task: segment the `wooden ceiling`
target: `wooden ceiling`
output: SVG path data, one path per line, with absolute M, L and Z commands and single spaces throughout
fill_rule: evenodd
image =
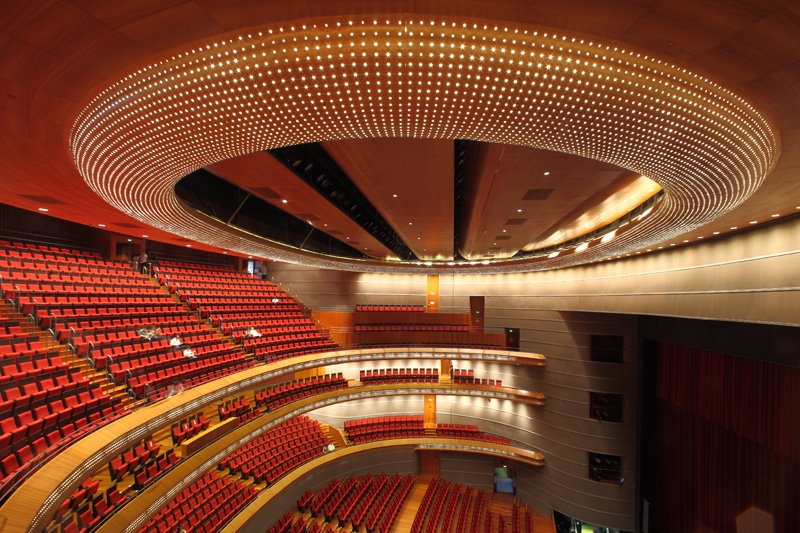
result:
M 105 224 L 108 230 L 168 242 L 185 243 L 185 239 L 149 225 L 147 217 L 122 213 L 92 192 L 76 169 L 69 145 L 70 128 L 81 110 L 103 88 L 176 49 L 226 32 L 263 24 L 313 17 L 372 12 L 437 15 L 533 24 L 651 53 L 710 78 L 749 101 L 773 123 L 783 145 L 780 158 L 763 186 L 742 205 L 708 224 L 689 231 L 681 240 L 664 240 L 663 246 L 732 231 L 798 212 L 800 202 L 800 1 L 698 2 L 694 0 L 630 1 L 610 4 L 584 0 L 428 0 L 375 2 L 315 0 L 302 2 L 201 0 L 189 1 L 32 0 L 4 5 L 0 28 L 0 202 L 90 225 Z M 604 164 L 510 146 L 483 145 L 479 150 L 478 179 L 464 224 L 469 238 L 462 238 L 462 250 L 469 254 L 507 254 L 548 237 L 573 221 L 610 191 L 623 190 L 632 173 Z M 452 143 L 444 140 L 386 140 L 374 141 L 331 141 L 325 146 L 421 259 L 452 254 L 452 201 L 440 203 L 443 198 L 452 199 L 452 180 L 437 177 L 452 172 Z M 319 202 L 287 175 L 267 186 L 286 195 L 292 207 L 306 201 L 309 209 L 297 208 L 296 215 L 311 213 L 344 233 L 360 234 L 330 206 Z M 217 165 L 231 180 L 248 183 L 255 178 L 259 154 Z M 552 200 L 530 217 L 528 203 L 520 198 L 521 189 L 552 189 Z M 568 177 L 545 183 L 527 168 L 539 165 L 569 168 Z M 494 240 L 514 217 L 525 219 L 506 246 Z M 425 227 L 424 240 L 401 223 L 412 217 Z M 369 243 L 378 258 L 389 256 L 377 243 Z M 219 249 L 198 241 L 195 248 Z M 367 244 L 367 235 L 355 239 Z

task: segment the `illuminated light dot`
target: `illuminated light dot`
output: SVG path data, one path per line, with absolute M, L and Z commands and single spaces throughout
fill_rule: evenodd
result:
M 715 231 L 714 233 L 713 231 L 713 235 L 719 235 L 720 233 L 719 231 Z
M 284 204 L 288 203 L 288 200 L 284 199 L 282 199 L 282 203 Z
M 771 216 L 772 218 L 776 218 L 780 216 L 779 214 L 772 214 Z
M 735 230 L 739 228 L 736 226 L 734 226 L 729 228 L 732 230 Z
M 757 220 L 752 220 L 754 221 L 750 221 L 749 224 L 756 224 L 757 222 Z
M 98 224 L 99 227 L 106 227 L 106 224 Z
M 47 212 L 50 210 L 47 208 L 39 207 L 41 208 L 38 208 L 39 211 L 43 212 Z

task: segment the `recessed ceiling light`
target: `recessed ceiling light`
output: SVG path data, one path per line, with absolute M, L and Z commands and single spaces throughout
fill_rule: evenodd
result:
M 227 251 L 223 251 L 223 254 L 226 255 L 229 253 Z
M 38 208 L 39 211 L 43 212 L 47 212 L 50 210 L 47 208 L 39 207 L 41 208 Z
M 658 249 L 663 249 L 663 246 L 659 246 Z
M 397 198 L 398 195 L 396 194 L 391 195 L 394 197 L 392 198 Z
M 252 259 L 252 255 L 248 255 L 248 259 Z
M 192 247 L 192 245 L 191 244 L 187 244 L 186 247 Z
M 687 240 L 683 240 L 684 243 L 688 243 L 689 242 L 688 238 Z
M 329 225 L 326 223 L 325 222 L 324 227 L 327 227 Z
M 520 213 L 523 211 L 521 209 L 517 209 L 517 212 Z
M 142 235 L 143 238 L 147 238 L 150 237 L 146 234 Z
M 735 226 L 734 226 L 729 228 L 732 230 L 735 230 L 739 228 Z
M 419 237 L 416 239 L 421 240 L 421 238 Z
M 547 176 L 551 173 L 548 171 L 547 171 L 542 174 L 546 176 Z
M 713 232 L 714 235 L 718 235 L 720 232 L 718 231 Z
M 282 203 L 286 204 L 287 202 L 288 204 L 288 200 L 284 199 L 282 199 Z
M 670 246 L 675 246 L 675 243 L 670 243 Z
M 98 224 L 99 227 L 106 227 L 106 225 L 104 224 Z
M 504 229 L 501 231 L 504 233 L 507 231 Z
M 772 218 L 776 218 L 780 216 L 779 214 L 775 214 L 771 215 Z
M 756 224 L 757 222 L 757 220 L 753 220 L 753 221 L 748 222 L 751 224 Z
M 703 239 L 703 236 L 699 236 L 696 238 L 700 239 Z
M 351 237 L 346 237 L 346 240 L 349 240 L 350 238 Z
M 410 226 L 414 224 L 411 222 L 409 222 L 408 225 L 410 225 Z

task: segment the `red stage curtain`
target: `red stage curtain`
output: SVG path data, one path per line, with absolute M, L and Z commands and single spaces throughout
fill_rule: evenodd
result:
M 658 345 L 657 396 L 705 419 L 762 445 L 795 461 L 800 461 L 800 369 L 766 362 L 664 343 Z
M 653 532 L 720 532 L 736 531 L 736 518 L 750 509 L 757 508 L 769 514 L 773 521 L 773 533 L 794 530 L 800 521 L 800 439 L 797 432 L 800 427 L 800 373 L 798 369 L 701 350 L 660 343 L 658 351 L 656 447 L 654 451 L 656 478 L 655 496 L 651 511 Z

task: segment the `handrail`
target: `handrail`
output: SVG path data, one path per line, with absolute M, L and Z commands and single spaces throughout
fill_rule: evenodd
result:
M 19 286 L 15 284 L 13 288 L 13 292 L 14 298 L 11 299 L 14 303 L 14 310 L 18 312 L 19 312 L 20 309 L 19 309 L 21 297 L 21 292 L 22 292 Z

